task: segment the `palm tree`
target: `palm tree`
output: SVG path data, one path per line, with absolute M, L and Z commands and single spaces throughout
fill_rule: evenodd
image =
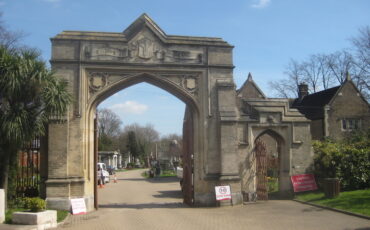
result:
M 0 48 L 0 162 L 2 162 L 0 173 L 0 188 L 7 190 L 9 166 L 13 164 L 16 160 L 17 153 L 22 147 L 26 143 L 32 140 L 36 136 L 44 134 L 46 125 L 50 117 L 62 116 L 67 112 L 68 105 L 71 101 L 71 97 L 67 90 L 67 83 L 57 79 L 40 58 L 39 54 L 33 50 L 11 51 L 2 46 Z

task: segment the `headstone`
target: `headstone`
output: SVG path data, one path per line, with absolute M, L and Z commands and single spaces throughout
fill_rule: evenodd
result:
M 2 223 L 5 219 L 5 196 L 4 189 L 0 189 L 0 223 Z

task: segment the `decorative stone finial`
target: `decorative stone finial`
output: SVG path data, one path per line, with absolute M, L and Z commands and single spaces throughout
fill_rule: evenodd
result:
M 252 77 L 251 73 L 249 72 L 247 79 L 247 81 L 252 81 L 253 80 Z
M 346 70 L 346 81 L 351 81 L 352 80 L 351 77 L 348 70 L 347 72 Z

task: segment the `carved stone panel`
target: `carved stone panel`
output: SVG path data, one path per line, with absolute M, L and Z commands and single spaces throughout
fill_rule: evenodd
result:
M 91 42 L 83 44 L 82 53 L 83 53 L 82 60 L 101 61 L 115 61 L 131 63 L 168 63 L 191 64 L 204 64 L 204 50 L 201 48 L 191 47 L 193 48 L 177 46 L 168 46 L 162 43 L 150 32 L 144 30 L 127 43 L 91 43 Z

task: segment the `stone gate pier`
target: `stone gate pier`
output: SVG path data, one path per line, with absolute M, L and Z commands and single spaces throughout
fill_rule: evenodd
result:
M 198 206 L 212 206 L 216 205 L 214 187 L 218 185 L 231 185 L 233 204 L 241 204 L 247 195 L 253 197 L 257 189 L 253 148 L 255 140 L 263 134 L 268 133 L 278 140 L 281 161 L 279 187 L 282 194 L 291 192 L 290 175 L 309 171 L 312 161 L 312 155 L 310 146 L 309 123 L 298 111 L 290 108 L 288 100 L 267 98 L 250 77 L 241 89 L 237 90 L 233 78 L 234 67 L 232 58 L 233 46 L 220 38 L 181 36 L 167 35 L 148 15 L 143 14 L 122 32 L 98 32 L 64 31 L 52 38 L 52 52 L 51 65 L 57 76 L 67 81 L 74 100 L 66 116 L 49 124 L 46 191 L 47 204 L 51 208 L 69 210 L 71 198 L 85 198 L 88 210 L 94 210 L 95 169 L 94 148 L 94 122 L 97 107 L 102 101 L 119 91 L 136 84 L 145 82 L 161 88 L 183 101 L 186 105 L 184 128 L 184 139 L 186 143 L 183 154 L 189 175 L 185 181 L 187 202 Z

